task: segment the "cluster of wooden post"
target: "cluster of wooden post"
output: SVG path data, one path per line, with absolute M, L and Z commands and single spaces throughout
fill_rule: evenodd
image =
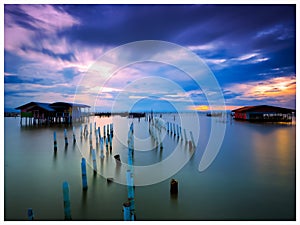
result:
M 104 125 L 103 134 L 103 138 L 101 135 L 101 128 L 96 126 L 96 122 L 94 123 L 95 129 L 95 130 L 96 147 L 101 149 L 100 158 L 104 158 L 103 150 L 104 148 L 104 143 L 105 141 L 106 150 L 110 152 L 111 154 L 112 150 L 113 130 L 113 126 L 112 122 L 111 124 Z M 80 127 L 80 138 L 89 136 L 89 140 L 90 148 L 91 152 L 93 149 L 93 134 L 92 123 L 90 123 L 90 131 L 88 131 L 88 125 L 86 124 L 84 125 L 84 129 L 82 125 Z M 54 152 L 56 152 L 58 148 L 57 145 L 57 137 L 56 132 L 55 130 L 53 134 L 54 142 Z M 64 134 L 65 148 L 67 148 L 68 144 L 68 133 L 67 129 L 64 129 Z M 76 142 L 76 129 L 73 125 L 73 144 L 77 143 Z
M 134 193 L 134 189 L 133 170 L 133 165 L 134 145 L 134 135 L 133 123 L 132 123 L 129 130 L 128 135 L 128 162 L 129 168 L 126 173 L 127 191 L 127 195 L 128 201 L 126 201 L 123 205 L 123 216 L 125 221 L 134 221 L 135 219 L 135 210 Z
M 183 135 L 182 132 L 182 127 L 180 125 L 169 122 L 167 122 L 166 126 L 167 132 L 168 134 L 172 136 L 172 135 L 185 141 L 186 144 L 189 144 L 190 148 L 196 148 L 196 147 L 192 131 L 189 132 L 190 136 L 190 141 L 188 138 L 186 133 L 186 129 L 184 127 L 183 131 Z
M 149 132 L 151 136 L 154 140 L 156 144 L 160 147 L 161 151 L 163 148 L 163 142 L 161 137 L 162 135 L 162 130 L 165 129 L 165 125 L 164 121 L 161 118 L 155 117 L 153 119 L 149 120 Z
M 106 150 L 107 153 L 110 149 L 110 153 L 112 152 L 112 148 L 113 132 L 114 132 L 112 123 L 110 124 L 104 125 L 103 130 L 103 136 L 101 136 L 101 129 L 99 126 L 98 129 L 95 121 L 94 125 L 95 129 L 95 133 L 96 143 L 97 147 L 100 146 L 100 158 L 103 159 L 104 157 L 104 142 L 105 140 Z M 94 175 L 97 173 L 97 161 L 96 152 L 93 146 L 93 141 L 92 136 L 93 134 L 92 123 L 90 123 L 90 129 L 88 132 L 88 125 L 80 126 L 80 138 L 89 136 L 90 146 L 92 157 Z M 68 182 L 64 182 L 63 185 L 64 212 L 66 220 L 71 220 L 71 206 L 69 194 L 69 186 Z M 86 159 L 82 158 L 81 162 L 82 182 L 82 186 L 83 190 L 87 190 L 88 188 L 87 176 L 86 163 Z M 32 208 L 29 208 L 27 212 L 28 220 L 34 220 L 34 214 Z M 56 153 L 58 148 L 57 145 L 57 134 L 55 130 L 53 134 L 54 142 L 54 152 Z M 68 145 L 68 134 L 67 129 L 64 129 L 64 133 L 65 149 Z M 73 125 L 73 144 L 77 143 L 76 142 L 76 130 Z M 133 156 L 133 135 L 131 141 L 132 139 L 132 144 L 130 148 L 131 155 Z M 119 155 L 116 155 L 116 160 L 120 161 Z M 131 206 L 129 210 L 134 211 L 134 206 Z M 133 124 L 131 128 L 132 135 L 133 133 Z M 131 159 L 131 165 L 132 163 L 132 157 Z M 133 185 L 133 179 L 131 182 Z

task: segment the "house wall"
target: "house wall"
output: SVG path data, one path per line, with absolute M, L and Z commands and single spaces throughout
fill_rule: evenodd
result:
M 235 112 L 234 117 L 235 119 L 239 119 L 246 120 L 247 118 L 247 114 L 245 113 Z

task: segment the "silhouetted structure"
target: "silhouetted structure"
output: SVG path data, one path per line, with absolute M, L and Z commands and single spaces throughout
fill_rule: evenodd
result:
M 233 117 L 234 119 L 239 120 L 244 120 L 256 122 L 256 121 L 261 122 L 290 122 L 292 121 L 292 117 L 295 110 L 286 108 L 272 106 L 266 105 L 260 105 L 256 106 L 247 106 L 233 110 L 232 109 Z
M 71 103 L 61 102 L 49 103 L 35 102 L 31 102 L 24 105 L 20 106 L 15 109 L 21 110 L 20 117 L 20 124 L 22 125 L 23 118 L 25 118 L 25 123 L 26 125 L 57 123 L 63 123 L 70 124 L 75 121 L 80 121 L 84 120 L 88 113 L 86 109 L 90 109 L 90 106 L 82 104 Z

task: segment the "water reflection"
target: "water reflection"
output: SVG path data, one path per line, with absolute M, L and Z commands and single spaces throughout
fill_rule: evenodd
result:
M 211 166 L 203 173 L 198 172 L 197 167 L 209 136 L 210 118 L 202 117 L 200 142 L 196 149 L 189 150 L 189 145 L 182 140 L 168 134 L 163 139 L 163 150 L 154 148 L 153 140 L 147 142 L 151 150 L 143 152 L 135 151 L 135 165 L 150 165 L 169 157 L 176 145 L 180 148 L 181 153 L 180 157 L 192 157 L 188 164 L 174 175 L 181 182 L 180 191 L 176 197 L 169 193 L 169 181 L 143 187 L 136 187 L 136 207 L 138 215 L 138 219 L 163 220 L 167 218 L 174 220 L 223 220 L 227 218 L 237 220 L 266 220 L 295 219 L 294 213 L 295 209 L 295 127 L 244 123 L 233 121 L 233 125 L 228 127 L 226 139 L 218 156 Z M 50 218 L 63 219 L 63 212 L 61 208 L 61 198 L 57 197 L 62 192 L 54 187 L 66 179 L 72 184 L 71 194 L 72 214 L 79 220 L 89 219 L 102 220 L 122 220 L 122 204 L 126 199 L 126 186 L 115 184 L 110 185 L 101 175 L 119 180 L 121 175 L 126 173 L 127 149 L 115 136 L 113 147 L 113 155 L 120 154 L 124 165 L 118 166 L 110 153 L 106 152 L 105 159 L 101 159 L 97 150 L 98 176 L 93 176 L 91 160 L 87 160 L 88 164 L 87 173 L 90 186 L 87 191 L 82 191 L 79 161 L 82 156 L 87 159 L 91 158 L 88 136 L 83 136 L 82 140 L 72 147 L 64 150 L 63 127 L 39 128 L 19 128 L 17 123 L 5 122 L 5 219 L 14 220 L 24 217 L 24 208 L 34 205 L 35 209 L 40 212 L 38 219 L 42 220 Z M 140 132 L 140 138 L 148 136 L 147 121 L 140 120 Z M 57 130 L 58 150 L 57 155 L 53 151 L 53 130 Z M 101 126 L 110 122 L 108 118 L 96 118 L 97 123 Z M 127 119 L 122 117 L 125 125 L 127 126 Z M 105 207 L 97 208 L 102 203 Z M 23 193 L 34 193 L 34 195 L 28 195 Z M 95 137 L 92 144 L 95 146 Z M 158 204 L 160 207 L 152 207 Z M 117 124 L 115 127 L 121 129 Z M 44 200 L 40 200 L 42 195 Z
M 279 173 L 287 172 L 287 169 L 292 165 L 290 165 L 295 159 L 295 152 L 290 149 L 295 149 L 295 145 L 291 145 L 294 142 L 290 141 L 295 139 L 295 133 L 291 132 L 291 129 L 282 127 L 281 128 L 271 127 L 263 127 L 265 128 L 260 128 L 261 132 L 253 132 L 253 137 L 251 137 L 253 142 L 253 149 L 255 153 L 256 163 L 257 161 L 257 167 L 260 169 L 261 173 L 267 173 L 268 171 L 272 171 L 276 170 Z

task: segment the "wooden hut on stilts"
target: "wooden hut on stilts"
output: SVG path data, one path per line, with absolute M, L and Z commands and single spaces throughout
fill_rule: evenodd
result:
M 20 124 L 24 125 L 56 124 L 60 123 L 67 124 L 72 124 L 72 122 L 84 122 L 89 115 L 90 106 L 82 104 L 72 103 L 61 102 L 49 103 L 35 102 L 31 102 L 24 105 L 20 106 L 15 109 L 21 110 L 20 117 Z

